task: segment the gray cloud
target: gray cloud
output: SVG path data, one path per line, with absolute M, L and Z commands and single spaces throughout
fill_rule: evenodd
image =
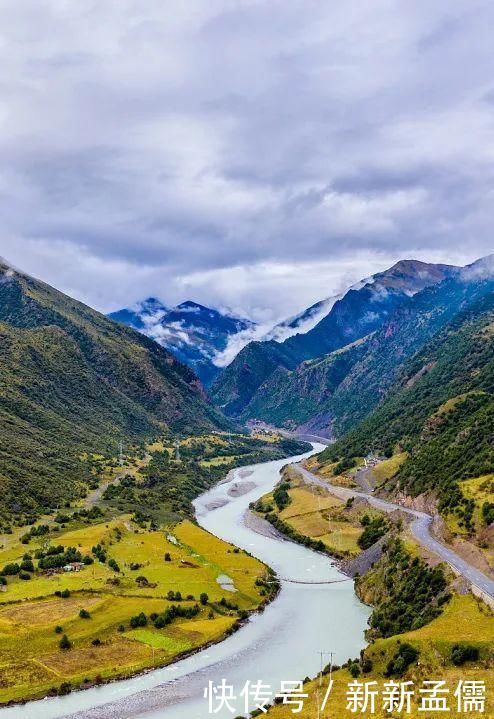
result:
M 62 4 L 56 0 L 25 0 L 0 7 L 0 206 L 2 218 L 0 252 L 12 262 L 105 311 L 153 294 L 172 304 L 190 296 L 203 303 L 224 304 L 266 323 L 292 313 L 404 257 L 465 263 L 492 251 L 491 229 L 494 146 L 492 3 L 467 0 L 397 4 L 382 0 L 367 5 L 356 0 L 338 4 L 311 0 L 230 2 L 105 0 Z

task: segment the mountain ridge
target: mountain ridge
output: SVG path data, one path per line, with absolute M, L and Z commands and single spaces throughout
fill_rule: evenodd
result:
M 191 300 L 187 300 L 173 307 L 168 307 L 155 297 L 150 297 L 130 307 L 113 312 L 108 315 L 110 319 L 131 327 L 154 340 L 171 352 L 183 363 L 192 368 L 205 386 L 209 386 L 220 371 L 214 360 L 224 351 L 230 338 L 241 332 L 255 327 L 255 323 L 245 318 L 236 317 L 231 313 L 207 307 Z
M 2 424 L 0 439 L 3 491 L 0 501 L 0 515 L 36 513 L 64 500 L 67 495 L 79 497 L 91 476 L 78 459 L 83 452 L 115 453 L 119 441 L 138 442 L 166 431 L 175 432 L 228 428 L 232 425 L 208 403 L 202 386 L 192 371 L 159 345 L 134 330 L 120 325 L 44 283 L 20 272 L 3 263 L 0 267 L 0 413 Z
M 342 297 L 334 302 L 329 312 L 318 324 L 305 334 L 296 334 L 281 342 L 272 341 L 251 343 L 242 349 L 232 362 L 215 381 L 211 388 L 211 395 L 216 404 L 228 415 L 240 417 L 244 420 L 256 418 L 249 409 L 251 405 L 258 408 L 262 406 L 263 396 L 269 399 L 269 378 L 279 368 L 292 371 L 304 361 L 320 357 L 343 347 L 377 330 L 397 307 L 408 302 L 411 297 L 430 284 L 439 282 L 446 277 L 455 275 L 460 269 L 449 265 L 432 265 L 413 260 L 403 260 L 387 270 L 352 286 Z

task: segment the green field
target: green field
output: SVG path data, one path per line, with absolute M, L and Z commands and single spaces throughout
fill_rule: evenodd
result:
M 170 530 L 156 531 L 141 528 L 132 521 L 129 514 L 112 520 L 66 531 L 52 532 L 46 537 L 33 539 L 27 546 L 10 537 L 9 546 L 0 551 L 0 566 L 14 562 L 21 563 L 26 552 L 33 556 L 37 550 L 51 546 L 75 547 L 84 555 L 91 555 L 96 561 L 77 572 L 62 572 L 48 577 L 39 570 L 30 573 L 31 579 L 26 581 L 16 576 L 7 576 L 7 586 L 0 596 L 0 702 L 37 697 L 61 691 L 60 687 L 68 683 L 75 688 L 87 686 L 112 678 L 130 675 L 143 669 L 168 663 L 183 653 L 220 639 L 238 622 L 240 612 L 256 609 L 266 598 L 266 592 L 255 583 L 267 573 L 264 565 L 236 548 L 219 540 L 189 521 L 184 521 Z M 162 628 L 155 628 L 153 617 L 162 614 L 168 607 L 193 608 L 197 605 L 200 611 L 192 617 L 178 617 Z M 226 574 L 234 580 L 235 593 L 225 592 L 217 582 L 218 576 Z M 91 553 L 94 545 L 100 545 L 106 553 L 106 562 L 101 562 Z M 132 627 L 131 619 L 143 613 L 146 618 L 145 626 Z M 72 646 L 65 650 L 60 647 L 60 640 L 66 634 Z M 238 606 L 238 610 L 223 606 L 220 602 L 225 595 L 228 601 Z M 181 593 L 181 600 L 167 598 L 170 591 Z M 108 566 L 111 558 L 118 564 L 119 572 Z M 200 603 L 200 595 L 205 592 L 208 596 L 206 605 Z M 68 597 L 55 596 L 69 589 Z

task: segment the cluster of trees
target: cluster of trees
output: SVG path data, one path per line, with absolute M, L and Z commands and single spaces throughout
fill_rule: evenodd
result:
M 432 568 L 418 557 L 413 557 L 406 549 L 402 541 L 396 538 L 391 540 L 384 549 L 382 557 L 368 574 L 357 580 L 357 589 L 367 588 L 372 594 L 373 611 L 369 622 L 375 636 L 387 637 L 420 628 L 431 621 L 441 613 L 441 606 L 451 597 L 446 591 L 447 584 L 443 569 L 440 565 Z
M 282 511 L 290 502 L 290 498 L 287 490 L 291 487 L 289 482 L 282 482 L 278 484 L 273 493 L 273 498 L 276 505 L 279 511 Z
M 420 652 L 410 644 L 405 642 L 405 643 L 400 644 L 398 649 L 394 656 L 390 660 L 387 665 L 385 676 L 390 677 L 401 677 L 410 665 L 417 661 Z
M 92 564 L 94 560 L 88 555 L 82 555 L 81 552 L 74 547 L 67 547 L 60 546 L 51 548 L 44 553 L 44 556 L 39 559 L 38 566 L 39 569 L 45 569 L 60 568 L 74 562 L 82 562 L 87 565 Z
M 358 539 L 358 545 L 363 551 L 370 547 L 383 536 L 385 535 L 389 527 L 388 523 L 385 518 L 380 516 L 372 519 L 367 515 L 364 515 L 361 520 L 361 523 L 364 528 L 363 532 Z
M 144 612 L 130 618 L 130 624 L 131 628 L 147 627 L 149 620 L 153 623 L 156 629 L 160 629 L 171 623 L 174 619 L 178 617 L 190 619 L 195 617 L 200 611 L 200 605 L 196 604 L 191 606 L 172 605 L 168 607 L 161 613 L 152 613 L 148 618 Z

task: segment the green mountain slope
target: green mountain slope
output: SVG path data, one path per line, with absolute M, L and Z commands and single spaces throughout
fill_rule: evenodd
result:
M 232 416 L 240 416 L 245 413 L 245 409 L 263 383 L 277 370 L 285 370 L 294 368 L 300 363 L 300 358 L 275 341 L 267 342 L 251 342 L 244 348 L 230 365 L 226 367 L 211 389 L 211 394 L 216 405 L 226 414 Z
M 227 421 L 205 400 L 202 388 L 193 373 L 174 359 L 168 352 L 140 334 L 113 322 L 93 310 L 38 281 L 0 265 L 0 414 L 2 430 L 0 434 L 0 470 L 2 487 L 0 511 L 5 518 L 12 513 L 26 515 L 56 506 L 84 490 L 88 470 L 77 458 L 83 452 L 115 452 L 119 440 L 132 441 L 155 435 L 166 430 L 181 432 L 226 427 Z
M 333 421 L 330 409 L 333 395 L 353 367 L 364 354 L 366 344 L 371 340 L 369 336 L 323 357 L 303 362 L 292 370 L 278 367 L 261 386 L 243 412 L 240 417 L 246 420 L 252 417 L 260 418 L 273 425 L 290 429 L 295 429 L 315 418 L 317 427 L 323 431 Z
M 280 426 L 293 428 L 301 425 L 316 433 L 338 438 L 357 425 L 383 401 L 392 387 L 404 364 L 464 308 L 492 290 L 494 283 L 488 278 L 483 278 L 466 270 L 458 277 L 447 279 L 436 286 L 427 288 L 401 302 L 389 316 L 386 322 L 361 343 L 340 350 L 313 361 L 303 363 L 290 371 L 273 373 L 269 379 L 259 387 L 254 397 L 241 413 L 242 420 L 252 416 Z
M 235 359 L 219 376 L 211 388 L 211 395 L 214 401 L 227 414 L 245 419 L 256 418 L 271 422 L 284 413 L 271 412 L 273 382 L 276 394 L 283 394 L 279 380 L 286 374 L 282 370 L 293 370 L 305 361 L 328 355 L 374 332 L 387 323 L 398 308 L 408 306 L 411 295 L 458 274 L 458 268 L 445 265 L 432 265 L 411 260 L 404 260 L 385 271 L 363 281 L 350 289 L 332 305 L 331 310 L 316 326 L 306 333 L 299 333 L 280 343 L 273 341 L 251 343 L 242 349 Z M 319 386 L 321 396 L 327 397 L 327 388 Z M 322 411 L 317 402 L 313 407 L 313 411 Z M 310 387 L 319 382 L 317 378 L 309 382 Z M 283 386 L 287 392 L 293 391 L 289 384 Z M 310 408 L 311 400 L 308 396 L 305 407 Z M 286 421 L 292 421 L 291 417 L 286 416 Z
M 384 402 L 364 421 L 321 455 L 323 462 L 363 456 L 370 451 L 391 455 L 395 448 L 409 453 L 393 481 L 393 487 L 414 495 L 432 490 L 438 497 L 441 510 L 457 508 L 461 515 L 467 517 L 470 511 L 468 501 L 463 498 L 459 481 L 488 474 L 494 471 L 494 291 L 491 283 L 491 290 L 457 314 L 440 332 L 406 363 Z

